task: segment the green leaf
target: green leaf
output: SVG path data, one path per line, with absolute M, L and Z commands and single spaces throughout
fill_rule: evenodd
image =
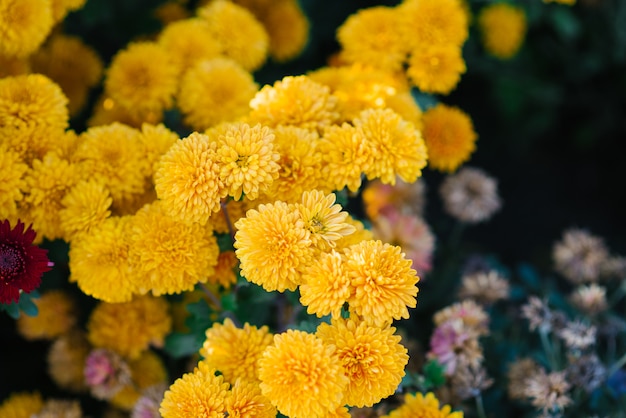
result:
M 424 365 L 423 372 L 427 383 L 432 387 L 438 387 L 443 385 L 446 381 L 445 376 L 445 370 L 444 366 L 440 364 L 437 360 L 431 360 Z
M 38 309 L 32 300 L 30 295 L 23 293 L 20 298 L 18 305 L 19 309 L 29 316 L 38 316 Z
M 232 237 L 228 234 L 216 234 L 217 241 L 220 252 L 230 251 L 234 251 L 233 242 Z
M 579 36 L 581 29 L 580 23 L 570 8 L 564 7 L 555 7 L 550 15 L 550 19 L 555 30 L 563 40 L 573 40 Z
M 225 311 L 234 312 L 238 309 L 238 304 L 236 294 L 231 292 L 226 294 L 221 297 L 221 301 L 222 307 Z
M 178 358 L 194 354 L 199 351 L 202 346 L 201 342 L 199 343 L 195 335 L 191 334 L 186 334 L 175 332 L 166 337 L 165 341 L 164 350 L 174 358 Z
M 17 303 L 13 303 L 9 304 L 1 304 L 2 309 L 6 311 L 9 316 L 14 319 L 18 319 L 20 316 L 20 311 Z

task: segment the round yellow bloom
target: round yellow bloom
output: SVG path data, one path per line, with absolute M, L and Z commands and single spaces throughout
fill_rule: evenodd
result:
M 10 56 L 25 57 L 36 51 L 52 29 L 53 21 L 51 4 L 51 0 L 0 0 L 0 56 Z
M 218 40 L 214 38 L 209 25 L 204 19 L 196 18 L 188 18 L 190 19 L 179 20 L 167 25 L 159 35 L 158 40 L 158 44 L 162 46 L 171 55 L 178 66 L 181 73 L 190 68 L 200 61 L 215 58 L 219 56 L 222 48 Z
M 391 96 L 386 99 L 386 106 L 401 116 L 405 120 L 414 124 L 416 128 L 421 131 L 422 127 L 422 111 L 410 92 L 408 91 L 404 91 Z
M 201 61 L 185 73 L 181 81 L 181 85 L 177 98 L 178 106 L 183 114 L 185 123 L 197 130 L 204 130 L 225 121 L 234 121 L 246 115 L 249 110 L 249 103 L 259 89 L 251 74 L 234 61 L 226 58 L 216 58 L 214 59 Z
M 458 108 L 440 104 L 426 111 L 423 116 L 423 136 L 428 150 L 429 166 L 434 169 L 444 172 L 453 172 L 462 164 L 468 160 L 475 149 L 475 144 L 477 137 L 470 117 Z
M 279 62 L 287 61 L 296 57 L 301 53 L 307 44 L 309 33 L 309 21 L 296 0 L 283 0 L 274 3 L 269 7 L 267 7 L 266 12 L 261 18 L 263 24 L 269 35 L 269 52 L 273 59 Z
M 170 108 L 173 104 L 173 98 L 178 86 L 178 67 L 169 53 L 158 44 L 149 42 L 138 42 L 130 44 L 114 56 L 107 71 L 105 82 L 105 90 L 110 97 L 133 116 L 140 120 L 151 121 L 160 120 L 163 111 Z
M 351 310 L 366 321 L 383 327 L 394 319 L 409 318 L 408 307 L 414 308 L 416 304 L 416 296 L 418 292 L 416 285 L 419 280 L 415 270 L 411 269 L 412 261 L 405 258 L 400 247 L 376 241 L 363 241 L 344 250 L 346 259 L 344 266 L 347 273 L 350 278 L 353 289 L 352 295 L 348 302 Z
M 38 309 L 38 314 L 34 316 L 21 315 L 17 322 L 18 333 L 28 340 L 46 339 L 49 340 L 64 334 L 70 330 L 76 322 L 76 309 L 74 301 L 67 293 L 60 290 L 52 290 L 45 293 L 38 299 L 33 300 Z
M 131 359 L 137 359 L 149 346 L 162 347 L 165 336 L 171 331 L 171 318 L 168 312 L 169 308 L 166 300 L 146 295 L 133 298 L 130 302 L 122 303 L 112 303 L 100 302 L 92 312 L 87 325 L 89 341 L 96 347 L 109 349 Z
M 82 8 L 86 2 L 86 0 L 52 0 L 52 8 L 53 18 L 56 23 L 64 19 L 67 14 L 71 11 L 74 11 Z
M 461 0 L 405 0 L 398 8 L 398 12 L 402 17 L 401 29 L 404 33 L 404 40 L 411 50 L 421 46 L 442 45 L 449 44 L 461 47 L 468 36 L 468 16 Z
M 18 153 L 10 151 L 0 144 L 0 167 L 3 167 L 0 171 L 0 218 L 4 219 L 17 214 L 17 202 L 22 200 L 26 184 L 24 180 L 24 175 L 28 169 L 27 165 L 23 163 Z
M 161 159 L 155 175 L 155 187 L 157 195 L 163 202 L 164 208 L 169 215 L 177 219 L 190 223 L 197 222 L 201 224 L 206 224 L 211 214 L 220 210 L 220 198 L 227 194 L 219 175 L 220 166 L 217 161 L 217 143 L 210 140 L 208 136 L 195 132 L 189 136 L 174 144 Z
M 524 40 L 527 25 L 526 20 L 526 16 L 523 9 L 506 3 L 496 3 L 485 6 L 480 12 L 478 19 L 479 28 L 481 32 L 483 45 L 490 54 L 501 59 L 507 59 L 512 57 L 516 54 Z
M 239 200 L 244 192 L 249 201 L 257 198 L 260 192 L 264 192 L 278 176 L 279 166 L 277 162 L 281 156 L 273 148 L 274 134 L 270 129 L 259 124 L 252 127 L 245 123 L 233 123 L 224 128 L 218 137 L 218 161 L 221 167 L 220 172 L 220 177 L 228 190 L 228 194 Z
M 100 81 L 103 71 L 103 62 L 93 49 L 84 43 L 80 38 L 76 37 L 57 34 L 48 41 L 46 45 L 34 54 L 31 58 L 33 72 L 41 73 L 49 77 L 59 85 L 69 100 L 69 109 L 70 115 L 76 115 L 84 106 L 88 98 L 89 88 L 94 86 Z
M 398 30 L 401 20 L 401 16 L 397 8 L 378 6 L 360 10 L 348 18 L 337 31 L 337 38 L 342 47 L 341 58 L 350 63 L 361 63 L 371 65 L 385 70 L 394 71 L 401 70 L 408 51 L 402 31 Z
M 98 226 L 107 218 L 111 215 L 110 208 L 112 201 L 109 192 L 102 183 L 94 180 L 81 180 L 66 193 L 61 202 L 63 207 L 59 211 L 60 226 L 63 232 L 63 236 L 69 241 L 77 234 L 90 231 L 93 228 Z
M 54 382 L 61 388 L 77 392 L 83 391 L 87 388 L 84 375 L 85 362 L 90 351 L 91 347 L 84 332 L 76 329 L 56 339 L 50 347 L 47 357 L 48 373 Z
M 137 281 L 141 293 L 151 291 L 153 295 L 170 294 L 192 290 L 197 283 L 204 283 L 214 271 L 219 251 L 215 237 L 208 233 L 207 229 L 197 223 L 187 224 L 166 215 L 159 201 L 146 206 L 135 215 L 131 235 L 130 256 L 136 269 Z
M 339 317 L 342 306 L 349 300 L 352 290 L 350 283 L 350 278 L 347 274 L 343 266 L 343 256 L 334 250 L 328 253 L 324 252 L 320 254 L 319 259 L 306 270 L 303 279 L 303 283 L 300 287 L 300 301 L 302 305 L 307 307 L 307 312 L 320 317 L 331 314 L 335 317 Z
M 279 200 L 292 203 L 299 201 L 303 192 L 319 187 L 325 182 L 321 174 L 323 157 L 318 148 L 319 137 L 317 133 L 293 126 L 279 126 L 274 130 L 275 138 L 274 145 L 276 150 L 280 155 L 278 177 L 272 184 L 266 194 L 272 200 Z
M 466 72 L 466 66 L 462 56 L 461 48 L 455 45 L 449 44 L 443 45 L 435 45 L 417 48 L 412 51 L 407 72 L 410 79 L 422 92 L 431 93 L 448 94 L 454 89 L 460 80 L 461 74 Z
M 156 171 L 160 159 L 170 148 L 170 147 L 180 140 L 178 134 L 166 128 L 163 124 L 155 125 L 144 123 L 141 127 L 141 135 L 139 138 L 144 150 L 144 158 L 147 162 L 147 171 L 146 176 L 151 178 Z
M 247 70 L 252 72 L 260 68 L 266 60 L 269 46 L 269 38 L 265 29 L 252 13 L 245 8 L 226 0 L 216 0 L 198 10 L 198 15 L 207 21 L 214 38 L 220 43 L 224 54 L 238 63 Z
M 371 406 L 388 396 L 392 395 L 400 383 L 404 375 L 404 368 L 408 362 L 407 349 L 400 344 L 401 337 L 393 333 L 397 330 L 392 327 L 381 328 L 351 319 L 338 318 L 333 320 L 331 324 L 323 323 L 318 327 L 316 334 L 326 344 L 335 346 L 337 355 L 343 364 L 345 374 L 349 380 L 342 402 L 348 405 L 360 407 Z
M 334 411 L 341 405 L 344 390 L 348 382 L 344 374 L 340 360 L 335 354 L 335 347 L 324 344 L 322 340 L 314 335 L 299 331 L 289 330 L 282 334 L 274 335 L 274 345 L 268 346 L 259 362 L 259 372 L 261 392 L 276 406 L 280 413 L 293 418 L 321 418 Z
M 165 394 L 159 410 L 163 418 L 187 418 L 191 417 L 212 418 L 223 417 L 226 410 L 226 403 L 229 385 L 223 381 L 223 376 L 216 376 L 215 371 L 201 361 L 192 373 L 187 373 L 173 383 Z
M 277 290 L 282 293 L 287 289 L 293 291 L 302 281 L 302 272 L 308 265 L 312 257 L 313 251 L 309 233 L 296 208 L 283 202 L 278 201 L 274 204 L 260 205 L 258 210 L 250 209 L 245 217 L 235 223 L 238 230 L 235 237 L 236 254 L 240 261 L 241 274 L 249 281 L 260 285 L 268 291 Z
M 229 417 L 246 418 L 275 418 L 277 414 L 276 408 L 271 403 L 269 399 L 262 395 L 258 383 L 245 382 L 238 380 L 231 388 L 226 401 L 226 411 Z
M 105 185 L 112 197 L 114 206 L 131 200 L 145 191 L 146 183 L 145 177 L 149 168 L 148 163 L 145 159 L 139 131 L 128 126 L 118 123 L 109 125 L 93 127 L 81 134 L 77 148 L 71 159 L 79 165 L 83 178 L 92 178 Z
M 51 240 L 64 237 L 64 232 L 60 222 L 59 212 L 62 208 L 61 202 L 64 196 L 77 182 L 79 174 L 76 165 L 58 157 L 55 153 L 50 152 L 41 160 L 33 160 L 32 169 L 26 174 L 25 181 L 28 192 L 23 201 L 22 208 L 28 215 L 29 221 L 33 223 L 33 228 L 38 232 L 37 239 L 47 238 Z
M 47 77 L 39 74 L 31 74 L 0 79 L 0 142 L 8 141 L 17 139 L 21 141 L 32 130 L 37 130 L 48 128 L 63 131 L 68 125 L 67 99 L 59 86 Z M 25 148 L 34 144 L 24 144 Z
M 273 342 L 273 336 L 269 331 L 268 327 L 263 325 L 260 329 L 245 322 L 244 328 L 237 328 L 233 322 L 227 318 L 223 324 L 215 323 L 206 332 L 206 339 L 200 352 L 204 358 L 203 362 L 211 368 L 217 369 L 224 377 L 226 381 L 232 383 L 238 381 L 258 383 L 257 363 L 263 352 Z
M 366 165 L 364 171 L 369 179 L 379 178 L 384 183 L 394 185 L 398 176 L 403 180 L 410 183 L 415 182 L 421 175 L 421 170 L 426 166 L 427 150 L 419 131 L 411 123 L 404 120 L 397 114 L 389 109 L 369 109 L 363 111 L 353 122 L 359 133 L 370 145 L 371 152 L 370 159 L 371 163 Z
M 30 393 L 22 392 L 12 393 L 12 394 L 0 404 L 0 417 L 5 418 L 29 418 L 34 414 L 38 413 L 43 408 L 43 401 L 41 396 L 38 392 Z
M 277 82 L 272 86 L 266 85 L 258 92 L 250 102 L 251 112 L 249 116 L 250 121 L 273 127 L 280 125 L 291 125 L 312 130 L 319 130 L 334 123 L 339 118 L 339 114 L 336 110 L 337 104 L 337 99 L 331 95 L 328 87 L 315 82 L 306 76 L 288 76 Z
M 370 169 L 375 150 L 372 142 L 365 139 L 362 132 L 351 125 L 345 123 L 340 126 L 332 126 L 326 129 L 319 146 L 321 152 L 324 156 L 325 162 L 323 169 L 323 174 L 332 190 L 342 190 L 345 186 L 354 193 L 361 187 L 363 171 Z
M 131 226 L 132 220 L 128 217 L 114 217 L 106 219 L 86 233 L 75 236 L 70 247 L 69 255 L 70 281 L 77 283 L 79 288 L 86 294 L 101 300 L 113 303 L 130 301 L 136 290 L 133 273 L 129 261 L 129 241 L 128 230 Z
M 440 408 L 439 401 L 432 392 L 428 392 L 425 396 L 419 392 L 414 395 L 406 394 L 404 398 L 404 404 L 398 408 L 382 418 L 412 418 L 416 417 L 441 418 L 463 418 L 463 412 L 459 411 L 455 412 L 451 412 L 451 408 L 448 404 Z
M 335 193 L 327 194 L 318 190 L 303 192 L 301 203 L 296 205 L 302 216 L 305 223 L 305 227 L 310 231 L 310 238 L 313 245 L 323 250 L 335 247 L 335 242 L 345 236 L 354 232 L 355 228 L 351 225 L 344 222 L 349 213 L 342 211 L 341 205 L 335 204 L 336 198 Z
M 167 371 L 160 357 L 152 351 L 144 351 L 137 359 L 127 362 L 130 369 L 131 383 L 124 386 L 111 398 L 109 402 L 117 407 L 128 411 L 132 410 L 137 401 L 148 388 L 155 387 L 165 386 L 168 380 Z

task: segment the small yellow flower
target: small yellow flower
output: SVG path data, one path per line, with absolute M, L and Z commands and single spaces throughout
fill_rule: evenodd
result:
M 226 401 L 226 410 L 229 417 L 246 418 L 275 418 L 277 413 L 276 408 L 271 404 L 270 400 L 261 394 L 261 391 L 258 383 L 253 383 L 239 380 L 232 386 Z
M 430 168 L 445 172 L 453 172 L 462 164 L 468 160 L 475 149 L 477 135 L 473 127 L 472 121 L 466 113 L 455 107 L 440 104 L 426 111 L 423 116 L 423 135 L 428 151 Z
M 152 177 L 157 169 L 160 158 L 176 143 L 180 140 L 178 134 L 166 128 L 163 124 L 155 125 L 144 123 L 141 127 L 141 134 L 138 141 L 143 145 L 143 157 L 146 161 L 145 167 L 146 169 L 146 177 Z
M 501 59 L 507 59 L 512 57 L 516 54 L 524 40 L 527 25 L 526 20 L 526 16 L 523 9 L 506 3 L 495 3 L 484 7 L 479 14 L 478 21 L 479 28 L 481 32 L 483 45 L 490 54 Z
M 273 86 L 265 85 L 250 102 L 251 112 L 249 116 L 250 121 L 260 123 L 272 127 L 280 125 L 291 125 L 312 130 L 319 130 L 334 123 L 338 118 L 340 114 L 336 111 L 337 99 L 330 94 L 329 88 L 313 81 L 308 76 L 288 76 L 279 81 L 275 82 Z
M 411 269 L 412 260 L 407 260 L 399 247 L 385 244 L 380 241 L 363 241 L 344 250 L 346 259 L 344 265 L 354 290 L 349 301 L 350 311 L 355 313 L 368 322 L 381 326 L 389 323 L 394 319 L 409 318 L 408 307 L 412 308 L 416 307 L 416 296 L 418 292 L 416 285 L 419 280 L 415 270 Z
M 460 80 L 462 74 L 466 72 L 466 66 L 462 56 L 461 48 L 455 45 L 449 44 L 419 47 L 413 50 L 410 57 L 407 74 L 411 80 L 422 92 L 431 93 L 448 94 L 454 89 Z
M 355 227 L 355 232 L 349 235 L 345 236 L 336 242 L 336 246 L 335 250 L 343 253 L 344 249 L 361 242 L 373 239 L 373 234 L 371 230 L 365 228 L 364 224 L 360 221 L 353 218 L 349 215 L 346 219 L 346 222 Z
M 404 39 L 408 47 L 412 50 L 420 46 L 449 44 L 461 47 L 468 37 L 468 16 L 461 0 L 404 0 L 397 10 L 402 17 L 402 23 L 400 28 L 404 33 Z
M 275 335 L 273 345 L 268 346 L 259 362 L 259 372 L 261 392 L 276 406 L 280 413 L 293 418 L 321 418 L 334 411 L 341 405 L 344 390 L 348 382 L 339 359 L 334 353 L 335 347 L 323 343 L 323 341 L 314 335 L 299 331 L 289 330 L 282 334 Z
M 309 22 L 299 5 L 299 2 L 294 0 L 283 0 L 285 1 L 274 2 L 266 9 L 266 13 L 260 18 L 269 36 L 269 52 L 273 59 L 279 62 L 287 61 L 296 57 L 303 51 L 307 43 L 309 35 Z
M 259 124 L 252 127 L 245 123 L 233 123 L 222 129 L 218 137 L 218 161 L 220 165 L 220 177 L 224 183 L 224 187 L 228 189 L 228 194 L 238 201 L 244 193 L 249 200 L 253 200 L 257 198 L 260 192 L 264 192 L 278 176 L 279 166 L 277 162 L 281 156 L 273 148 L 274 135 L 270 129 Z
M 235 225 L 238 229 L 235 238 L 236 254 L 240 261 L 241 273 L 248 281 L 258 284 L 268 291 L 278 290 L 283 293 L 286 289 L 293 291 L 302 281 L 302 273 L 311 260 L 314 249 L 311 244 L 310 233 L 301 218 L 300 214 L 294 206 L 279 201 L 274 204 L 260 205 L 258 210 L 249 210 L 245 218 L 240 219 Z
M 30 316 L 22 315 L 17 321 L 17 328 L 20 335 L 29 340 L 44 339 L 51 340 L 68 332 L 74 325 L 77 319 L 75 302 L 66 292 L 59 290 L 51 290 L 41 295 L 40 299 L 35 299 L 34 302 L 38 309 L 38 316 Z
M 24 164 L 18 153 L 7 150 L 5 146 L 0 146 L 0 167 L 3 167 L 0 171 L 0 218 L 4 219 L 17 214 L 17 203 L 23 199 L 23 194 L 26 184 L 24 180 L 24 174 L 28 171 L 28 166 Z
M 320 317 L 331 314 L 335 317 L 339 317 L 342 306 L 347 302 L 351 295 L 352 289 L 350 285 L 350 278 L 342 265 L 344 261 L 341 254 L 335 251 L 327 253 L 321 253 L 317 262 L 312 265 L 305 273 L 303 279 L 304 283 L 300 287 L 300 301 L 302 305 L 307 307 L 307 312 Z
M 217 369 L 224 377 L 227 382 L 232 383 L 237 381 L 258 383 L 257 363 L 263 352 L 273 342 L 273 337 L 267 326 L 258 328 L 247 323 L 241 328 L 237 328 L 231 320 L 227 318 L 223 324 L 214 323 L 212 327 L 206 331 L 206 339 L 200 352 L 204 358 L 203 362 L 211 368 Z
M 425 396 L 419 392 L 414 395 L 408 394 L 404 395 L 404 404 L 383 417 L 381 418 L 412 418 L 416 417 L 449 418 L 463 418 L 463 412 L 459 411 L 455 412 L 451 412 L 451 408 L 448 404 L 440 408 L 439 401 L 434 394 L 429 392 Z
M 52 28 L 53 22 L 51 0 L 0 0 L 0 56 L 10 56 L 25 57 L 36 51 L 48 35 Z
M 335 247 L 335 241 L 354 232 L 355 228 L 351 225 L 344 222 L 349 213 L 342 211 L 341 205 L 335 204 L 336 198 L 335 193 L 327 194 L 318 190 L 303 192 L 301 203 L 297 204 L 297 207 L 300 212 L 305 223 L 305 227 L 311 232 L 310 237 L 312 244 L 323 250 L 329 248 Z
M 41 395 L 37 392 L 32 393 L 20 392 L 12 393 L 12 394 L 0 404 L 0 417 L 5 418 L 29 418 L 34 414 L 38 413 L 43 408 L 43 401 Z
M 165 394 L 159 410 L 163 418 L 178 418 L 201 417 L 214 418 L 223 417 L 226 410 L 229 384 L 223 381 L 223 376 L 216 376 L 215 371 L 201 361 L 192 373 L 187 373 L 173 383 Z
M 92 312 L 87 325 L 89 341 L 96 347 L 110 349 L 130 359 L 136 359 L 152 345 L 156 347 L 162 347 L 166 335 L 171 331 L 171 318 L 168 312 L 168 304 L 166 300 L 150 296 L 137 296 L 129 302 L 123 303 L 112 303 L 100 302 Z
M 209 25 L 204 19 L 196 18 L 190 18 L 173 22 L 167 25 L 159 35 L 157 42 L 172 56 L 181 73 L 192 67 L 201 60 L 212 59 L 220 56 L 222 48 L 218 40 L 214 38 Z
M 225 196 L 225 190 L 219 176 L 220 168 L 217 161 L 217 143 L 210 141 L 208 136 L 196 132 L 174 144 L 161 159 L 155 175 L 155 187 L 157 195 L 163 201 L 164 209 L 171 216 L 189 223 L 197 222 L 205 225 L 212 213 L 220 210 L 220 198 Z
M 404 368 L 408 362 L 407 349 L 400 344 L 401 337 L 393 334 L 397 330 L 392 327 L 381 328 L 351 319 L 335 318 L 331 324 L 323 323 L 318 327 L 316 335 L 326 343 L 336 347 L 336 354 L 340 359 L 343 365 L 345 374 L 349 380 L 342 403 L 358 407 L 371 406 L 388 396 L 392 395 L 400 383 L 404 374 Z

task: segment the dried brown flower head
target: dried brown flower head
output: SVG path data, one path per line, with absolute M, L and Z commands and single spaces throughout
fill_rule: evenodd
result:
M 566 374 L 568 382 L 571 382 L 573 386 L 579 387 L 589 393 L 590 393 L 601 385 L 604 381 L 606 377 L 606 369 L 598 357 L 594 354 L 577 357 L 570 357 L 568 360 L 569 364 L 566 370 Z
M 488 327 L 489 317 L 482 307 L 472 300 L 468 300 L 456 303 L 435 313 L 433 320 L 436 325 L 440 325 L 452 319 L 461 319 L 465 327 L 467 332 L 474 333 L 478 335 L 486 335 L 488 332 Z
M 463 276 L 459 296 L 460 299 L 471 299 L 483 305 L 490 305 L 499 300 L 508 298 L 509 292 L 509 282 L 496 271 L 492 270 L 487 272 L 480 272 L 469 275 Z
M 526 379 L 540 370 L 540 365 L 530 358 L 523 358 L 514 362 L 509 366 L 507 374 L 508 384 L 507 388 L 509 396 L 512 399 L 522 400 L 526 399 Z
M 567 395 L 571 385 L 566 381 L 565 371 L 548 373 L 543 369 L 539 369 L 537 372 L 529 376 L 525 381 L 526 385 L 525 392 L 526 397 L 530 398 L 532 405 L 538 408 L 545 414 L 551 413 L 553 417 L 557 415 L 562 412 L 565 407 L 572 403 L 572 399 Z
M 464 167 L 455 174 L 448 176 L 443 182 L 440 188 L 440 193 L 444 202 L 445 210 L 452 216 L 462 222 L 469 223 L 476 223 L 484 221 L 490 218 L 501 206 L 501 200 L 498 194 L 496 180 L 486 174 L 481 170 L 474 168 Z
M 601 273 L 601 268 L 609 258 L 609 254 L 604 242 L 601 238 L 592 235 L 585 230 L 573 228 L 565 231 L 561 241 L 557 242 L 554 246 L 553 251 L 553 257 L 556 270 L 570 281 L 576 284 L 597 281 Z
M 462 400 L 473 398 L 479 395 L 484 390 L 491 386 L 493 383 L 493 379 L 489 378 L 486 370 L 482 364 L 476 366 L 460 362 L 457 366 L 454 374 L 451 379 L 451 386 L 456 395 Z
M 566 326 L 558 331 L 557 335 L 564 341 L 566 346 L 571 350 L 583 350 L 589 347 L 595 343 L 597 327 L 588 325 L 579 320 L 571 322 L 568 322 Z
M 602 278 L 611 279 L 616 279 L 623 280 L 626 276 L 626 257 L 620 256 L 610 256 L 601 264 L 600 269 L 600 273 Z
M 586 314 L 593 315 L 597 314 L 606 310 L 608 306 L 606 296 L 606 288 L 593 283 L 592 284 L 579 286 L 570 296 L 570 300 L 572 304 Z
M 82 411 L 78 401 L 61 400 L 55 399 L 51 399 L 45 402 L 40 412 L 31 416 L 31 418 L 82 418 Z
M 552 330 L 557 331 L 564 327 L 566 322 L 564 314 L 559 311 L 554 311 L 548 307 L 547 303 L 535 296 L 531 296 L 526 304 L 521 307 L 521 313 L 523 317 L 529 320 L 529 328 L 531 332 L 538 328 L 540 332 L 548 332 Z

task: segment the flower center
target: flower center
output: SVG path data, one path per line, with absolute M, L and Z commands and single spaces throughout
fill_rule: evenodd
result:
M 23 274 L 26 264 L 23 253 L 17 248 L 11 245 L 4 243 L 0 243 L 0 281 L 7 284 L 12 282 L 14 279 Z

